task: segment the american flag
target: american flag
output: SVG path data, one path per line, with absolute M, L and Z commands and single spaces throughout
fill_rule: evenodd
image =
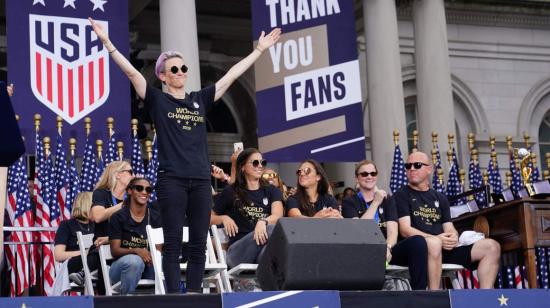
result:
M 541 180 L 540 172 L 537 165 L 533 164 L 532 160 L 530 160 L 529 165 L 529 166 L 532 170 L 531 177 L 531 182 L 537 182 Z
M 391 191 L 394 193 L 401 187 L 406 185 L 408 181 L 406 175 L 403 158 L 399 145 L 398 144 L 395 146 L 392 167 L 391 171 L 390 186 Z
M 75 158 L 74 155 L 70 155 L 69 171 L 69 175 L 68 173 L 69 181 L 69 187 L 67 195 L 67 204 L 70 204 L 72 210 L 72 206 L 76 197 L 81 190 L 81 188 L 80 181 L 75 162 Z
M 471 159 L 469 165 L 469 170 L 468 174 L 469 182 L 469 189 L 475 189 L 483 186 L 483 180 L 479 166 L 479 163 L 473 159 Z M 485 194 L 482 192 L 475 194 L 475 199 L 477 203 L 481 208 L 486 206 Z
M 518 266 L 517 264 L 514 269 L 514 280 L 515 288 L 518 289 L 523 289 L 522 277 L 519 264 Z
M 516 165 L 513 152 L 511 152 L 510 155 L 510 160 L 509 165 L 510 171 L 512 174 L 512 182 L 511 189 L 513 193 L 517 196 L 519 191 L 523 188 L 519 166 L 516 166 Z
M 502 272 L 500 269 L 497 275 L 497 282 L 496 282 L 498 290 L 499 289 L 503 289 L 504 287 L 504 285 L 502 276 Z
M 118 160 L 118 159 L 115 136 L 115 132 L 113 131 L 109 139 L 108 145 L 107 146 L 107 150 L 104 161 L 106 165 L 114 161 Z M 98 174 L 101 175 L 101 173 Z
M 546 248 L 542 247 L 537 247 L 536 249 L 537 261 L 539 273 L 539 287 L 542 288 L 547 289 L 549 288 L 548 273 L 548 268 L 546 252 Z
M 440 151 L 438 145 L 435 145 L 434 149 L 436 150 L 436 161 L 434 167 L 434 171 L 432 177 L 432 188 L 437 191 L 443 193 L 445 189 L 444 188 L 444 184 L 439 181 L 437 170 L 442 169 Z
M 145 174 L 145 170 L 142 157 L 142 150 L 140 142 L 137 136 L 137 131 L 133 131 L 132 146 L 132 153 L 131 162 L 132 168 L 135 174 L 139 176 L 144 176 Z
M 93 143 L 88 135 L 86 140 L 81 173 L 81 191 L 93 191 L 93 190 L 98 178 L 96 160 L 95 155 L 93 149 Z
M 63 147 L 63 141 L 62 137 L 59 132 L 57 135 L 55 171 L 55 178 L 56 196 L 57 206 L 61 211 L 62 216 L 62 220 L 68 220 L 71 216 L 71 212 L 72 204 L 67 202 L 67 193 L 69 188 L 69 184 L 68 171 L 66 159 L 66 153 Z
M 450 198 L 458 195 L 462 193 L 462 186 L 460 182 L 459 175 L 458 165 L 453 162 L 450 169 L 447 184 L 446 196 Z M 459 201 L 455 201 L 450 205 L 456 205 L 461 203 Z
M 507 282 L 507 287 L 508 289 L 512 289 L 516 288 L 515 283 L 514 274 L 513 270 L 511 266 L 507 266 L 506 268 Z
M 94 184 L 98 182 L 99 179 L 103 173 L 103 172 L 105 168 L 105 164 L 102 156 L 99 156 L 97 162 L 96 171 L 97 169 L 97 178 Z
M 6 209 L 9 219 L 8 223 L 15 227 L 28 227 L 32 226 L 33 220 L 33 216 L 27 182 L 27 172 L 25 156 L 21 156 L 18 161 L 8 168 L 8 180 Z M 6 255 L 8 264 L 11 270 L 10 289 L 11 296 L 19 296 L 29 285 L 29 272 L 33 272 L 33 270 L 29 271 L 28 263 L 29 247 L 26 243 L 21 245 L 6 245 Z M 30 232 L 11 232 L 11 242 L 27 243 L 31 242 L 32 238 Z
M 488 169 L 489 183 L 495 193 L 500 194 L 503 190 L 503 186 L 501 177 L 499 169 L 498 163 L 495 159 L 494 163 L 492 158 L 489 161 Z M 496 151 L 493 148 L 492 152 Z
M 159 164 L 158 157 L 158 151 L 157 138 L 156 134 L 155 134 L 152 145 L 152 156 L 148 164 L 147 169 L 147 173 L 145 174 L 145 178 L 149 180 L 152 187 L 155 187 L 157 180 L 157 172 Z M 156 200 L 156 192 L 155 189 L 151 195 L 150 200 L 151 202 Z

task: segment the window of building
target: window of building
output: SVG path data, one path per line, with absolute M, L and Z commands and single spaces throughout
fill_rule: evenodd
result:
M 550 112 L 547 112 L 539 128 L 539 136 L 538 140 L 539 140 L 540 155 L 539 155 L 541 163 L 542 170 L 548 170 L 548 167 L 545 154 L 550 152 Z

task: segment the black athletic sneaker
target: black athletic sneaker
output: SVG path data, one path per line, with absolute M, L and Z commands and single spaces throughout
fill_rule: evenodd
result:
M 83 286 L 84 282 L 84 272 L 82 269 L 80 272 L 72 273 L 69 276 L 69 280 L 75 283 L 80 286 Z

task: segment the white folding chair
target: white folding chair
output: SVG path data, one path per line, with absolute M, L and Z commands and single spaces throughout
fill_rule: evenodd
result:
M 87 261 L 87 257 L 89 249 L 93 244 L 93 240 L 94 234 L 89 234 L 83 235 L 81 231 L 77 231 L 76 234 L 79 247 L 80 254 L 83 266 L 84 274 L 84 295 L 94 295 L 93 282 L 92 280 L 97 280 L 98 271 L 97 269 L 92 272 L 91 273 Z
M 99 249 L 99 253 L 100 263 L 104 281 L 105 287 L 106 295 L 111 296 L 111 295 L 120 293 L 121 282 L 120 281 L 113 285 L 112 286 L 109 274 L 110 267 L 107 263 L 107 261 L 113 259 L 111 252 L 110 245 L 101 245 Z M 155 286 L 155 281 L 148 279 L 140 279 L 138 283 L 137 289 L 153 289 Z
M 164 243 L 162 228 L 153 228 L 147 225 L 147 232 L 151 254 L 155 271 L 156 290 L 157 294 L 165 294 L 164 281 L 164 274 L 162 268 L 162 258 L 160 252 L 154 248 L 156 245 Z M 216 260 L 211 240 L 209 236 L 207 238 L 207 248 L 205 252 L 206 256 L 205 270 L 203 279 L 205 283 L 214 282 L 220 293 L 225 291 L 225 287 L 220 274 L 223 270 L 227 270 L 226 264 L 221 263 Z M 188 241 L 188 228 L 184 226 L 182 241 Z M 182 263 L 180 266 L 181 273 L 183 277 L 187 269 L 187 263 Z M 203 288 L 203 292 L 208 293 L 210 289 L 208 287 Z
M 409 273 L 409 268 L 404 266 L 394 265 L 388 265 L 386 268 L 386 275 L 402 278 L 407 280 L 407 284 L 410 278 Z M 447 264 L 443 263 L 442 266 L 442 272 L 441 279 L 448 277 L 452 281 L 455 276 L 457 271 L 464 269 L 464 267 L 460 265 L 454 264 Z M 407 289 L 405 286 L 403 286 L 404 290 L 411 290 L 410 283 Z M 455 287 L 454 283 L 452 287 Z
M 249 263 L 242 263 L 228 270 L 226 275 L 228 280 L 247 279 L 256 279 L 256 271 L 259 264 Z M 211 228 L 217 251 L 218 256 L 223 256 L 223 262 L 225 263 L 225 252 L 222 247 L 222 244 L 228 243 L 228 238 L 225 233 L 223 228 L 219 228 L 214 225 Z M 230 284 L 229 282 L 226 283 Z

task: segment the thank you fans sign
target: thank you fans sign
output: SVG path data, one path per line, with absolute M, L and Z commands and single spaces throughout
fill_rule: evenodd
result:
M 256 87 L 259 145 L 265 156 L 272 161 L 299 161 L 309 157 L 322 161 L 357 161 L 363 159 L 365 155 L 360 75 L 357 57 L 356 36 L 354 22 L 353 0 L 263 0 L 251 1 L 253 22 L 253 36 L 256 40 L 262 30 L 267 31 L 276 27 L 282 28 L 283 35 L 278 43 L 265 52 L 255 64 Z
M 128 10 L 127 1 L 84 0 L 31 0 L 25 1 L 7 0 L 8 72 L 9 81 L 15 85 L 15 94 L 12 99 L 15 111 L 20 115 L 22 120 L 20 124 L 28 139 L 33 141 L 33 115 L 39 112 L 42 116 L 42 126 L 46 134 L 53 135 L 55 128 L 55 119 L 58 115 L 73 126 L 63 131 L 70 131 L 65 137 L 75 137 L 84 133 L 82 119 L 89 115 L 96 127 L 105 127 L 105 119 L 110 116 L 115 117 L 116 121 L 127 127 L 130 118 L 129 83 L 123 73 L 110 61 L 108 52 L 93 31 L 87 18 L 92 16 L 109 34 L 111 39 L 120 52 L 128 54 Z

